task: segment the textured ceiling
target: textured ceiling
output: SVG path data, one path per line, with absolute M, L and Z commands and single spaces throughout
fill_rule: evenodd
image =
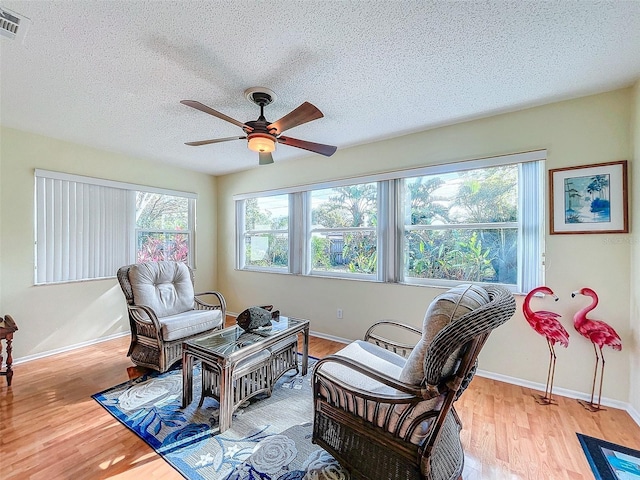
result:
M 268 87 L 278 95 L 277 101 L 265 109 L 266 118 L 273 122 L 307 100 L 317 106 L 326 117 L 290 130 L 285 135 L 341 148 L 488 115 L 629 86 L 640 78 L 640 1 L 489 1 L 485 2 L 437 1 L 175 1 L 137 0 L 115 1 L 0 1 L 0 5 L 32 20 L 23 42 L 0 38 L 0 121 L 2 125 L 217 175 L 257 167 L 257 154 L 248 150 L 243 140 L 197 147 L 185 146 L 183 142 L 242 135 L 241 128 L 178 103 L 183 99 L 194 99 L 243 122 L 256 119 L 260 110 L 244 98 L 244 89 L 256 86 Z M 314 154 L 290 146 L 278 145 L 275 161 L 291 161 Z

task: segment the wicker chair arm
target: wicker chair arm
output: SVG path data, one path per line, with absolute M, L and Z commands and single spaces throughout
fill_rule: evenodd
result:
M 152 323 L 159 334 L 161 326 L 156 314 L 155 314 L 154 310 L 147 306 L 143 305 L 128 305 L 127 307 L 130 314 L 133 319 L 137 322 L 148 325 Z
M 515 312 L 516 306 L 514 297 L 506 288 L 498 286 L 487 286 L 486 289 L 491 299 L 489 303 L 462 316 L 441 330 L 434 338 L 425 356 L 424 365 L 426 383 L 434 385 L 440 383 L 442 371 L 450 355 L 454 350 L 463 346 L 476 337 L 484 335 L 488 336 L 492 330 L 509 320 Z
M 382 326 L 389 326 L 414 333 L 420 337 L 422 336 L 422 332 L 413 326 L 391 320 L 383 320 L 373 324 L 367 331 L 363 340 L 375 344 L 381 347 L 399 354 L 406 358 L 414 347 L 417 342 L 409 344 L 386 338 L 374 332 Z
M 205 310 L 214 310 L 218 309 L 222 311 L 223 319 L 226 314 L 226 302 L 223 295 L 217 291 L 207 291 L 194 294 L 195 307 L 196 309 Z M 211 304 L 200 299 L 197 297 L 211 295 L 217 298 L 218 305 Z
M 476 360 L 469 370 L 469 371 L 466 375 L 462 380 L 455 394 L 454 401 L 458 400 L 462 394 L 467 389 L 474 377 L 476 373 L 478 365 L 477 358 Z
M 334 354 L 323 358 L 316 363 L 313 370 L 313 377 L 321 377 L 327 381 L 337 385 L 340 389 L 367 400 L 372 400 L 381 403 L 414 403 L 437 396 L 438 392 L 435 392 L 431 389 L 413 385 L 402 382 L 381 372 L 375 370 L 368 366 L 349 358 Z M 379 392 L 373 394 L 369 391 L 359 389 L 339 380 L 328 373 L 322 371 L 321 368 L 326 363 L 337 363 L 351 369 L 376 381 L 404 393 L 400 394 L 386 395 Z

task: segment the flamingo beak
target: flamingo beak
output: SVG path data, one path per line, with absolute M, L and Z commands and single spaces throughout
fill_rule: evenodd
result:
M 559 299 L 560 298 L 556 295 L 554 294 L 551 296 L 553 296 L 555 301 L 557 302 Z
M 573 298 L 577 297 L 575 296 L 580 293 L 579 291 L 575 291 L 571 293 L 571 297 Z

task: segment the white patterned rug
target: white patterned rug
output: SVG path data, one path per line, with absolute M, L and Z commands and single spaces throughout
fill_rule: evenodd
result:
M 162 374 L 152 373 L 91 396 L 117 419 L 141 438 L 187 479 L 236 480 L 344 480 L 349 476 L 330 455 L 311 442 L 313 414 L 310 373 L 305 377 L 284 375 L 276 385 L 271 397 L 256 397 L 235 411 L 231 428 L 220 435 L 218 427 L 218 402 L 208 397 L 202 407 L 198 409 L 200 380 L 199 367 L 194 374 L 194 400 L 185 410 L 180 409 L 182 386 L 181 370 L 177 369 Z

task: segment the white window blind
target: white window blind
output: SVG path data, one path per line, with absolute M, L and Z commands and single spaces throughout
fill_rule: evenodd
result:
M 36 206 L 37 214 L 36 237 L 36 284 L 49 283 L 95 278 L 113 277 L 120 266 L 127 264 L 130 257 L 130 210 L 131 202 L 129 198 L 133 191 L 72 181 L 49 178 L 37 176 L 36 181 Z
M 543 178 L 544 170 L 544 162 L 528 162 L 520 164 L 521 175 L 519 175 L 519 204 L 521 247 L 519 254 L 518 262 L 521 267 L 519 271 L 520 277 L 518 283 L 520 287 L 519 291 L 527 293 L 537 286 L 544 283 L 543 256 L 544 248 L 544 217 L 543 208 L 544 182 Z
M 140 261 L 173 260 L 186 261 L 194 267 L 195 203 L 197 195 L 193 193 L 175 191 L 43 170 L 35 170 L 36 237 L 35 242 L 35 284 L 42 284 L 114 277 L 121 266 Z M 136 201 L 152 197 L 153 202 Z

